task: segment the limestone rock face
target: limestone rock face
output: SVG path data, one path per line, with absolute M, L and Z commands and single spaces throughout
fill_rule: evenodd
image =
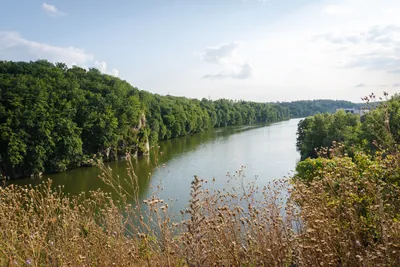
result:
M 146 117 L 144 113 L 142 113 L 139 119 L 138 130 L 139 130 L 145 127 L 146 125 Z
M 139 139 L 139 149 L 138 154 L 141 155 L 148 155 L 150 150 L 149 138 L 148 137 L 146 134 L 143 134 Z M 142 113 L 139 119 L 138 129 L 139 133 L 142 132 L 144 133 L 144 129 L 146 126 L 147 121 L 144 113 Z

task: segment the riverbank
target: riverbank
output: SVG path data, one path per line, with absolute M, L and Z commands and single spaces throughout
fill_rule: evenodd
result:
M 298 120 L 290 120 L 263 127 L 250 128 L 246 126 L 234 126 L 224 127 L 178 138 L 162 141 L 151 152 L 149 156 L 138 158 L 133 161 L 140 185 L 139 193 L 142 199 L 150 197 L 159 185 L 163 189 L 159 194 L 164 199 L 179 199 L 172 209 L 177 212 L 184 207 L 190 196 L 186 188 L 190 187 L 191 179 L 194 175 L 210 180 L 214 176 L 217 180 L 216 185 L 218 189 L 223 189 L 228 179 L 227 172 L 233 174 L 244 166 L 249 181 L 256 181 L 261 187 L 275 178 L 282 177 L 293 171 L 300 156 L 295 147 L 296 133 Z M 63 186 L 64 192 L 73 195 L 99 189 L 112 194 L 113 190 L 97 179 L 100 172 L 97 167 L 89 167 L 70 170 L 62 173 L 45 175 L 40 179 L 26 179 L 11 181 L 11 184 L 24 185 L 38 185 L 41 181 L 52 178 L 54 187 Z M 104 163 L 112 169 L 115 176 L 119 176 L 121 180 L 126 179 L 126 161 L 121 161 Z
M 225 99 L 213 100 L 203 98 L 202 100 L 167 95 L 163 96 L 141 90 L 118 78 L 103 74 L 98 70 L 93 68 L 88 70 L 75 66 L 71 68 L 61 63 L 53 64 L 43 59 L 33 62 L 20 62 L 0 61 L 1 86 L 0 111 L 1 130 L 0 141 L 0 170 L 3 175 L 12 178 L 64 171 L 79 166 L 96 155 L 108 160 L 118 159 L 127 153 L 140 155 L 148 153 L 150 143 L 155 145 L 158 141 L 200 132 L 217 127 L 281 121 L 290 118 L 289 108 L 277 104 Z

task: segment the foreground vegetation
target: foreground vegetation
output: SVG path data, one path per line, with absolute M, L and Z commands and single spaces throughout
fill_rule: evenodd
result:
M 100 178 L 115 190 L 119 198 L 113 199 L 106 193 L 99 191 L 72 197 L 63 194 L 62 188 L 52 188 L 50 181 L 37 187 L 22 187 L 11 185 L 0 190 L 0 265 L 5 266 L 400 266 L 400 154 L 397 143 L 387 148 L 376 141 L 374 150 L 354 149 L 348 154 L 348 144 L 332 142 L 331 148 L 319 148 L 315 157 L 298 163 L 296 175 L 289 179 L 278 179 L 262 188 L 247 182 L 242 169 L 229 178 L 231 187 L 223 190 L 214 190 L 212 183 L 194 177 L 191 188 L 191 199 L 186 209 L 179 214 L 171 214 L 167 203 L 155 196 L 140 203 L 138 197 L 138 182 L 128 154 L 128 186 L 121 187 L 119 179 L 98 160 L 97 164 L 104 171 Z M 375 120 L 373 129 L 386 129 L 387 140 L 396 140 L 395 123 L 396 117 L 388 116 L 389 120 Z M 399 98 L 395 97 L 386 104 L 371 112 L 370 117 L 396 106 Z M 346 118 L 347 114 L 337 113 L 333 118 Z
M 304 184 L 303 179 L 277 180 L 263 188 L 244 183 L 243 173 L 239 170 L 231 179 L 232 188 L 222 191 L 212 190 L 208 183 L 195 177 L 191 189 L 191 199 L 187 210 L 180 215 L 169 214 L 168 203 L 155 197 L 144 201 L 142 206 L 126 199 L 136 199 L 137 179 L 130 164 L 130 189 L 118 187 L 118 181 L 104 165 L 100 164 L 104 174 L 100 177 L 120 194 L 119 200 L 114 200 L 108 195 L 100 191 L 73 197 L 65 196 L 61 188 L 51 188 L 51 181 L 36 188 L 11 185 L 0 189 L 0 266 L 400 266 L 400 188 L 392 179 L 398 179 L 400 171 L 400 154 L 396 152 L 385 156 L 379 152 L 373 159 L 360 151 L 356 156 L 356 161 L 340 154 L 340 148 L 336 148 L 335 156 L 325 159 L 320 168 L 308 174 L 311 178 Z

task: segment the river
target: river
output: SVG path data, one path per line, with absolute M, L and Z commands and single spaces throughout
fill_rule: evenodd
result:
M 165 200 L 174 200 L 175 209 L 182 209 L 189 199 L 190 185 L 194 175 L 207 180 L 216 179 L 215 188 L 226 188 L 228 179 L 227 174 L 243 169 L 247 180 L 254 181 L 258 184 L 264 185 L 275 178 L 280 178 L 291 174 L 300 158 L 295 146 L 297 125 L 300 119 L 292 119 L 292 120 L 276 123 L 266 126 L 240 126 L 219 128 L 196 134 L 159 142 L 158 146 L 154 147 L 150 155 L 136 159 L 134 163 L 136 173 L 139 178 L 140 198 L 144 199 L 156 194 Z M 111 192 L 111 188 L 104 184 L 97 176 L 101 173 L 97 167 L 86 167 L 74 169 L 63 173 L 45 175 L 40 179 L 23 179 L 12 182 L 20 185 L 40 183 L 44 179 L 51 178 L 55 186 L 64 185 L 64 192 L 72 195 L 100 188 L 105 191 Z M 126 179 L 126 161 L 106 163 L 113 171 L 114 175 L 119 175 L 121 179 Z

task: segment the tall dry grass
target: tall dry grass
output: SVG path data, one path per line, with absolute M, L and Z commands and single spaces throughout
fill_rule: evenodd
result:
M 111 171 L 100 162 L 98 163 L 103 172 L 101 179 L 115 189 L 120 197 L 113 200 L 110 195 L 99 191 L 72 197 L 64 194 L 62 188 L 53 188 L 50 180 L 37 187 L 8 186 L 0 188 L 0 266 L 7 266 L 400 266 L 400 190 L 395 180 L 400 171 L 399 154 L 378 155 L 374 160 L 360 153 L 359 160 L 355 162 L 345 156 L 335 156 L 314 174 L 306 184 L 300 179 L 278 179 L 263 187 L 244 182 L 242 170 L 231 176 L 230 189 L 222 190 L 213 189 L 213 181 L 207 182 L 195 176 L 191 186 L 191 198 L 186 210 L 176 215 L 171 214 L 167 203 L 155 197 L 138 203 L 137 178 L 128 157 L 129 186 L 121 187 L 122 181 L 112 175 Z

